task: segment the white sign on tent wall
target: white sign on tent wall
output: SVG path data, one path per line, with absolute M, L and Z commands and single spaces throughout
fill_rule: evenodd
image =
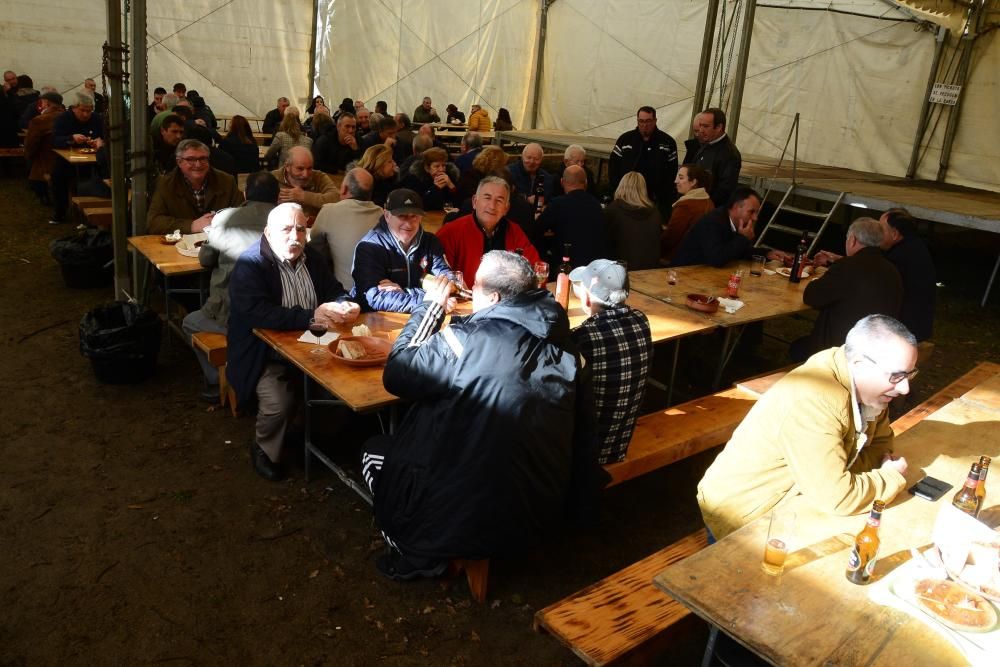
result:
M 952 85 L 940 83 L 935 83 L 929 97 L 929 102 L 934 103 L 955 106 L 957 103 L 960 93 L 962 87 L 958 85 Z

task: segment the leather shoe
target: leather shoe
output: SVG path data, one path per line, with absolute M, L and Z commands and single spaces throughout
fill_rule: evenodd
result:
M 272 462 L 266 453 L 265 453 L 256 442 L 250 444 L 250 454 L 253 467 L 256 473 L 263 478 L 269 481 L 281 481 L 285 476 L 284 467 L 279 463 Z

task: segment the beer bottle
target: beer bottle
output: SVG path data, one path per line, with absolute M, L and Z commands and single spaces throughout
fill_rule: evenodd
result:
M 535 197 L 535 212 L 536 214 L 545 208 L 545 182 L 543 177 L 539 174 L 535 178 L 533 186 L 533 193 Z
M 865 526 L 856 537 L 845 575 L 850 582 L 860 585 L 868 584 L 876 563 L 880 544 L 879 531 L 881 515 L 886 503 L 882 500 L 875 500 Z
M 980 510 L 981 511 L 985 504 L 986 486 L 986 481 L 988 470 L 991 460 L 989 456 L 982 455 L 979 460 L 980 470 L 978 483 L 976 489 L 976 495 L 978 500 L 979 506 L 977 510 L 977 516 Z
M 952 502 L 953 506 L 966 513 L 974 517 L 977 515 L 980 504 L 980 500 L 976 493 L 979 482 L 981 469 L 978 463 L 973 463 L 970 469 L 969 475 L 963 487 L 955 495 Z
M 789 275 L 790 282 L 795 283 L 799 283 L 801 279 L 804 264 L 808 250 L 808 231 L 804 231 L 796 248 L 792 264 Z
M 564 252 L 561 263 L 558 268 L 556 283 L 555 300 L 562 306 L 564 310 L 568 311 L 568 307 L 570 286 L 569 274 L 572 270 L 569 256 L 571 244 L 567 243 L 564 246 Z

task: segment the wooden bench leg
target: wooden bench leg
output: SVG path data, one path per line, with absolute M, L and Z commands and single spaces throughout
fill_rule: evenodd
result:
M 218 368 L 219 374 L 220 407 L 224 407 L 228 401 L 233 418 L 238 416 L 238 410 L 235 392 L 226 379 L 226 364 Z
M 451 563 L 451 569 L 456 573 L 465 572 L 468 585 L 470 592 L 475 600 L 480 603 L 485 603 L 487 594 L 489 563 L 489 559 L 478 560 L 454 559 Z

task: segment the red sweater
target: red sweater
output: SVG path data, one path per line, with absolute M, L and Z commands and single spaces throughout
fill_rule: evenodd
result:
M 471 286 L 479 267 L 486 243 L 485 235 L 474 219 L 472 213 L 444 225 L 436 234 L 444 247 L 446 257 L 452 269 L 462 271 L 467 284 Z M 540 259 L 538 253 L 520 227 L 508 219 L 503 219 L 498 227 L 492 240 L 497 240 L 498 235 L 503 234 L 503 247 L 492 248 L 513 251 L 521 248 L 524 256 L 532 265 Z

